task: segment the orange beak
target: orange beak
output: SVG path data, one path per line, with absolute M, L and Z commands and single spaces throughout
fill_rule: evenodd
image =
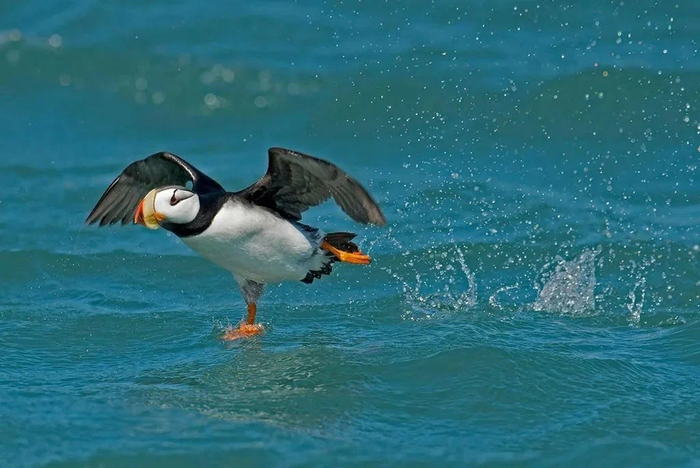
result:
M 134 222 L 142 225 L 150 229 L 157 229 L 160 227 L 160 223 L 167 218 L 163 215 L 155 211 L 155 197 L 158 191 L 154 189 L 149 192 L 141 201 L 137 207 L 134 218 Z

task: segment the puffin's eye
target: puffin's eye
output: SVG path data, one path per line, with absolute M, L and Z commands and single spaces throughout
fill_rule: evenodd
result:
M 171 206 L 175 206 L 180 200 L 177 199 L 175 195 L 175 194 L 177 190 L 175 190 L 170 200 L 170 204 Z

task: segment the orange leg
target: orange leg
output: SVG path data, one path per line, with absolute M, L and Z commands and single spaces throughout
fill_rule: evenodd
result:
M 345 262 L 353 264 L 369 264 L 371 261 L 370 257 L 366 255 L 359 251 L 354 253 L 346 252 L 340 250 L 334 247 L 327 242 L 323 241 L 320 248 L 325 250 L 336 256 L 341 262 Z
M 257 306 L 256 303 L 251 303 L 249 304 L 248 305 L 248 313 L 247 322 L 245 322 L 249 325 L 253 325 L 255 320 L 257 310 Z
M 261 333 L 264 329 L 262 325 L 254 323 L 257 310 L 257 304 L 252 302 L 248 304 L 248 314 L 246 322 L 240 324 L 238 328 L 234 330 L 229 330 L 224 334 L 223 339 L 229 341 L 257 335 Z

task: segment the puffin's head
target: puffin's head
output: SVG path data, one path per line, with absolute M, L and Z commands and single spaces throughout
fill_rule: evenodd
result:
M 135 213 L 134 222 L 151 229 L 157 229 L 161 224 L 165 222 L 173 224 L 186 224 L 192 222 L 200 211 L 200 204 L 199 197 L 191 191 L 183 187 L 165 187 L 151 190 L 140 202 Z

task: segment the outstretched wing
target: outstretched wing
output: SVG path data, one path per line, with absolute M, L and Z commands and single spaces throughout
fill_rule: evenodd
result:
M 269 208 L 292 220 L 300 220 L 302 212 L 306 211 L 309 207 L 318 205 L 332 197 L 345 213 L 358 222 L 367 224 L 386 225 L 386 220 L 379 207 L 369 193 L 353 178 L 333 164 L 321 159 L 283 148 L 270 148 L 269 152 L 269 166 L 265 175 L 254 184 L 235 194 L 255 204 Z
M 134 214 L 139 203 L 148 192 L 155 188 L 171 185 L 185 186 L 190 181 L 193 185 L 192 190 L 198 194 L 220 191 L 225 191 L 218 183 L 181 158 L 173 154 L 165 152 L 160 152 L 131 164 L 115 179 L 102 196 L 86 220 L 86 224 L 92 224 L 99 221 L 100 226 L 120 222 L 126 224 L 133 222 Z

